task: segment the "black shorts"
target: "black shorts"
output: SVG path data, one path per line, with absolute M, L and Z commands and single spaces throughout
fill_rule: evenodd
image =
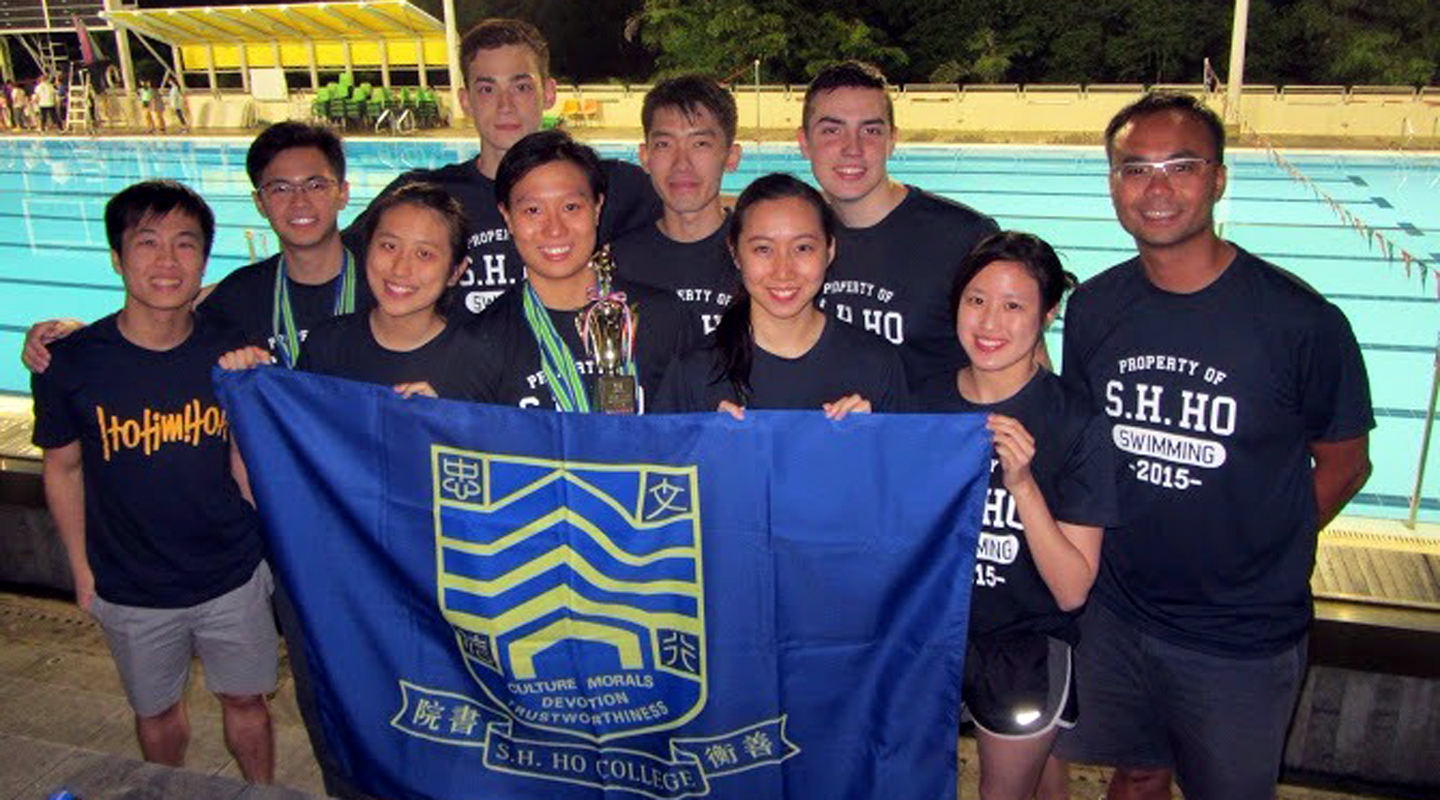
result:
M 1071 646 L 1063 641 L 1040 633 L 975 640 L 967 642 L 962 691 L 965 710 L 981 730 L 1002 738 L 1029 738 L 1049 733 L 1056 727 L 1071 728 L 1078 717 Z

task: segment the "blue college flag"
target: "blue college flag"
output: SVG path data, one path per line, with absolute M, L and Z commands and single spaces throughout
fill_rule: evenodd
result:
M 306 641 L 291 644 L 292 658 L 305 658 L 325 741 L 354 786 L 379 798 L 453 800 L 639 798 L 936 798 L 954 795 L 959 694 L 974 550 L 989 471 L 990 443 L 980 416 L 851 416 L 837 424 L 814 412 L 750 412 L 742 422 L 721 414 L 637 418 L 533 411 L 399 397 L 388 388 L 261 368 L 218 379 L 266 526 L 272 560 L 298 613 Z

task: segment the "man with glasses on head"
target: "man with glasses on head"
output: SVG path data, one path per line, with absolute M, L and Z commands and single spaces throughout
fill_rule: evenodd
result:
M 1063 377 L 1084 390 L 1112 419 L 1122 525 L 1106 530 L 1098 579 L 1082 622 L 1076 676 L 1081 714 L 1076 728 L 1062 732 L 1054 752 L 1068 760 L 1118 766 L 1109 798 L 1168 798 L 1171 770 L 1189 800 L 1247 800 L 1273 797 L 1288 724 L 1305 675 L 1307 631 L 1312 614 L 1309 586 L 1318 532 L 1362 486 L 1369 472 L 1368 431 L 1374 426 L 1365 368 L 1354 335 L 1341 311 L 1295 277 L 1215 235 L 1213 209 L 1226 187 L 1223 125 L 1213 112 L 1189 95 L 1153 93 L 1119 111 L 1106 130 L 1110 193 L 1120 224 L 1135 240 L 1139 255 L 1087 281 L 1071 296 L 1065 317 Z

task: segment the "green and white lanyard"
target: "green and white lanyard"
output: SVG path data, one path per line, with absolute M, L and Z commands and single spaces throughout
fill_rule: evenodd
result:
M 526 281 L 524 285 L 523 303 L 526 320 L 539 345 L 542 369 L 557 405 L 562 412 L 575 412 L 588 413 L 590 409 L 589 398 L 576 366 L 571 350 L 559 334 L 530 282 Z
M 301 347 L 298 328 L 295 322 L 290 299 L 289 285 L 283 253 L 277 264 L 272 316 L 272 328 L 278 362 L 286 368 L 293 368 L 299 360 Z M 332 316 L 351 313 L 355 310 L 356 272 L 353 255 L 347 249 L 343 249 L 343 261 L 332 309 Z

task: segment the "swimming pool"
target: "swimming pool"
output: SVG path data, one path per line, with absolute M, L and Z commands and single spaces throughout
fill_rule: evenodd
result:
M 94 319 L 116 309 L 121 301 L 120 281 L 110 268 L 103 222 L 103 204 L 114 192 L 134 181 L 155 177 L 180 178 L 201 192 L 216 210 L 219 228 L 206 280 L 217 279 L 277 246 L 254 206 L 243 164 L 248 140 L 68 140 L 0 139 L 0 389 L 2 393 L 27 394 L 28 380 L 16 357 L 26 327 L 31 321 L 60 315 Z M 1228 238 L 1295 273 L 1340 305 L 1350 318 L 1368 365 L 1378 426 L 1371 439 L 1375 473 L 1347 514 L 1404 517 L 1417 463 L 1440 318 L 1440 304 L 1433 274 L 1422 283 L 1418 267 L 1408 276 L 1398 256 L 1391 262 L 1313 191 L 1258 152 L 1231 151 L 1228 195 L 1216 210 Z M 1003 227 L 1031 230 L 1051 241 L 1082 280 L 1133 254 L 1133 243 L 1115 222 L 1107 194 L 1104 157 L 1099 148 L 917 145 L 898 148 L 891 170 L 899 179 L 963 201 L 995 217 Z M 1320 191 L 1404 250 L 1440 266 L 1440 155 L 1293 151 L 1284 154 Z M 346 224 L 400 171 L 456 161 L 474 154 L 471 141 L 355 141 L 347 143 L 353 201 L 341 218 Z M 808 177 L 808 169 L 793 145 L 750 145 L 738 171 L 725 180 L 724 190 L 735 194 L 757 175 L 780 169 Z M 1440 522 L 1440 468 L 1437 464 L 1425 481 L 1421 518 Z M 601 144 L 604 155 L 633 157 L 632 145 Z M 1061 321 L 1050 334 L 1050 351 L 1058 356 Z

